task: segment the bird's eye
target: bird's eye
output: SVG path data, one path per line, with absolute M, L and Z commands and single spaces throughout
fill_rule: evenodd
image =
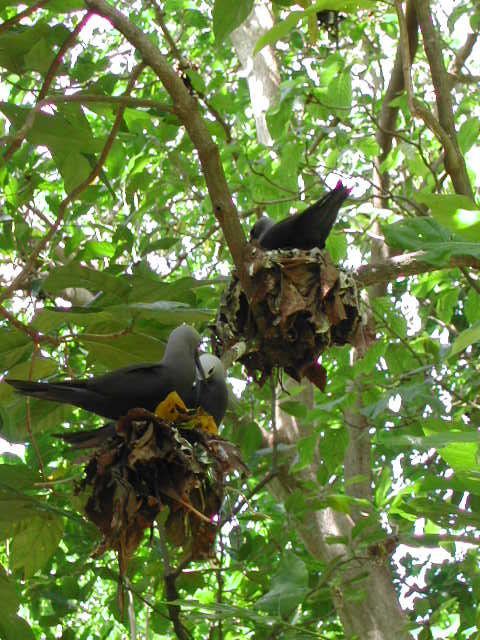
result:
M 212 367 L 213 368 L 209 369 L 208 373 L 208 377 L 212 376 L 214 372 L 214 369 L 216 368 Z

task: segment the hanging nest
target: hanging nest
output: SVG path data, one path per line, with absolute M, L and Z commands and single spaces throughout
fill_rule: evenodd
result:
M 327 380 L 323 368 L 315 364 L 318 356 L 332 345 L 354 344 L 356 335 L 361 322 L 360 300 L 354 280 L 349 273 L 335 266 L 327 252 L 315 249 L 309 251 L 289 250 L 262 251 L 257 244 L 249 244 L 246 253 L 247 268 L 253 283 L 253 294 L 250 306 L 237 277 L 233 276 L 221 302 L 214 329 L 216 353 L 222 354 L 240 341 L 247 342 L 247 350 L 239 360 L 245 365 L 249 374 L 261 384 L 268 378 L 274 367 L 281 367 L 297 381 L 305 374 L 322 389 Z
M 168 508 L 168 515 L 164 525 L 167 539 L 184 550 L 193 559 L 211 556 L 217 528 L 214 521 L 220 510 L 224 496 L 226 475 L 234 470 L 247 471 L 234 445 L 218 437 L 213 419 L 202 411 L 187 410 L 177 394 L 173 391 L 154 413 L 141 409 L 134 409 L 116 422 L 115 435 L 104 443 L 93 455 L 86 467 L 86 476 L 77 488 L 77 493 L 89 490 L 90 495 L 85 506 L 86 515 L 102 532 L 103 540 L 95 554 L 99 554 L 110 548 L 117 552 L 121 576 L 125 574 L 128 562 L 143 538 L 145 529 L 151 528 L 158 514 Z

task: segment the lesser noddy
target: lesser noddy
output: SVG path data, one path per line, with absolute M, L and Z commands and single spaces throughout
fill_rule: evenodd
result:
M 220 359 L 211 354 L 200 354 L 200 361 L 204 375 L 199 375 L 199 380 L 196 384 L 197 402 L 202 408 L 213 417 L 217 426 L 219 426 L 224 416 L 228 402 L 228 391 L 226 383 L 226 371 Z M 116 434 L 115 423 L 109 423 L 97 429 L 72 433 L 53 434 L 54 436 L 63 440 L 75 448 L 97 448 Z
M 153 412 L 158 404 L 172 391 L 176 391 L 188 407 L 198 407 L 198 382 L 203 376 L 198 349 L 201 339 L 199 333 L 190 325 L 181 325 L 171 332 L 166 347 L 163 359 L 157 364 L 138 364 L 118 369 L 104 375 L 86 379 L 47 383 L 10 379 L 5 381 L 23 394 L 41 399 L 74 405 L 107 418 L 116 419 L 127 414 L 131 408 L 141 407 Z
M 200 360 L 204 373 L 203 379 L 199 379 L 199 405 L 209 414 L 214 418 L 217 428 L 221 423 L 227 408 L 228 400 L 228 390 L 226 382 L 226 371 L 220 359 L 212 354 L 206 354 L 200 355 Z
M 267 216 L 260 218 L 252 228 L 250 232 L 250 239 L 257 241 L 262 248 L 267 250 L 284 249 L 293 249 L 310 250 L 316 247 L 324 249 L 326 240 L 332 228 L 342 204 L 348 196 L 351 189 L 344 186 L 341 180 L 338 180 L 336 187 L 323 196 L 320 200 L 305 210 L 294 215 L 289 216 L 277 223 Z

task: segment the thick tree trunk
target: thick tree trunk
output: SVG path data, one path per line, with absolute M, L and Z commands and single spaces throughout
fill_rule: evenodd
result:
M 330 540 L 335 537 L 351 540 L 355 519 L 362 517 L 356 514 L 348 515 L 326 508 L 312 513 L 309 518 L 297 521 L 297 531 L 311 555 L 326 565 L 325 576 L 332 592 L 332 597 L 339 617 L 343 625 L 346 639 L 355 637 L 361 640 L 412 640 L 406 628 L 407 619 L 400 607 L 394 587 L 387 557 L 380 564 L 377 558 L 366 557 L 364 551 L 353 555 L 351 546 L 339 543 L 331 544 Z M 350 441 L 345 457 L 345 478 L 355 475 L 359 469 L 368 469 L 368 478 L 370 474 L 370 443 L 367 424 L 356 424 L 365 420 L 358 412 L 352 411 L 346 417 L 349 423 Z M 279 499 L 284 500 L 294 491 L 300 489 L 304 483 L 317 484 L 318 459 L 309 468 L 289 474 L 287 465 L 282 466 L 278 476 L 271 484 L 272 493 Z M 294 418 L 278 410 L 277 415 L 278 438 L 281 442 L 295 444 L 301 436 L 308 435 L 308 426 L 300 426 Z M 367 479 L 356 483 L 350 493 L 368 499 L 370 492 L 370 483 Z
M 269 45 L 253 57 L 254 47 L 259 38 L 273 26 L 273 17 L 267 6 L 256 5 L 245 22 L 230 35 L 231 39 L 243 68 L 244 73 L 247 79 L 256 126 L 258 141 L 268 146 L 272 145 L 273 141 L 269 133 L 265 115 L 268 110 L 277 100 L 280 77 L 273 50 Z

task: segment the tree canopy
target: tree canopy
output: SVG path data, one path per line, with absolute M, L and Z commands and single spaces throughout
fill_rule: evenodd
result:
M 23 379 L 77 378 L 162 358 L 168 333 L 183 321 L 198 327 L 208 352 L 214 342 L 216 313 L 234 271 L 250 302 L 255 295 L 246 257 L 249 230 L 264 212 L 277 221 L 320 199 L 339 179 L 352 190 L 326 243 L 331 259 L 349 274 L 361 295 L 363 340 L 329 347 L 320 358 L 327 380 L 324 392 L 279 372 L 260 386 L 231 353 L 228 377 L 232 398 L 220 435 L 237 445 L 252 475 L 230 474 L 212 558 L 191 560 L 187 550 L 165 540 L 162 517 L 132 557 L 121 587 L 114 553 L 94 554 L 101 535 L 84 516 L 85 495 L 76 489 L 84 474 L 85 456 L 51 436 L 63 430 L 101 427 L 103 419 L 67 405 L 25 399 L 0 382 L 0 437 L 25 447 L 0 455 L 0 636 L 6 638 L 181 638 L 379 639 L 478 638 L 479 445 L 478 366 L 480 332 L 479 83 L 480 8 L 474 0 L 336 0 L 137 0 L 0 0 L 0 231 L 0 375 Z

